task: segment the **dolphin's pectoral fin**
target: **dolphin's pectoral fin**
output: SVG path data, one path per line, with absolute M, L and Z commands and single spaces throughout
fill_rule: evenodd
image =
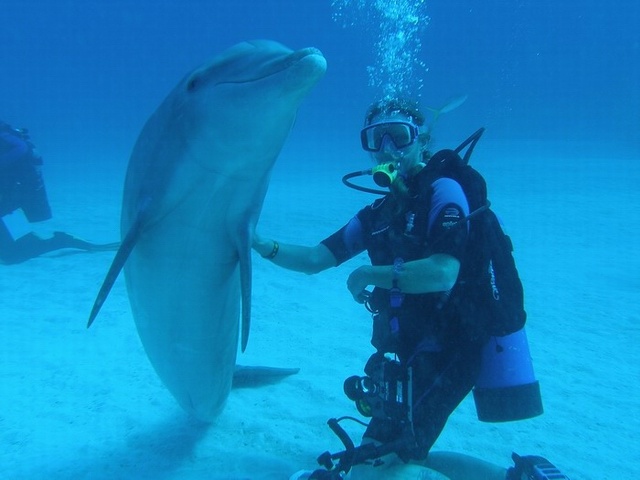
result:
M 121 244 L 112 263 L 94 303 L 87 325 L 87 329 L 91 326 L 107 297 L 131 252 L 136 244 L 142 230 L 143 221 L 146 217 L 146 210 L 141 210 Z
M 244 366 L 236 365 L 234 373 L 232 387 L 235 388 L 244 388 L 257 387 L 272 384 L 278 382 L 283 378 L 298 373 L 300 368 L 282 368 L 258 366 Z
M 240 269 L 241 292 L 242 310 L 241 337 L 241 351 L 244 352 L 247 346 L 250 328 L 251 316 L 252 269 L 251 256 L 251 246 L 252 236 L 248 230 L 239 233 L 238 244 L 238 250 Z

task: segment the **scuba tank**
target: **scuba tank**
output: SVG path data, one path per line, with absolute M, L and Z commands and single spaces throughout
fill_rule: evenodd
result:
M 482 352 L 480 373 L 473 391 L 473 395 L 478 419 L 485 422 L 503 422 L 527 419 L 543 414 L 543 409 L 539 384 L 535 377 L 525 330 L 522 329 L 514 333 L 500 337 L 495 336 L 491 337 L 484 346 Z

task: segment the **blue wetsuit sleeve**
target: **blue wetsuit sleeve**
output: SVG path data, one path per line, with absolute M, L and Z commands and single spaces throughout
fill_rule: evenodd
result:
M 337 260 L 337 265 L 341 264 L 353 257 L 364 250 L 363 234 L 362 223 L 356 214 L 344 227 L 320 242 L 328 248 Z
M 30 151 L 28 144 L 15 136 L 5 132 L 6 133 L 0 133 L 0 166 L 6 166 L 18 160 Z
M 450 227 L 456 222 L 466 217 L 469 213 L 469 207 L 468 202 L 459 183 L 452 179 L 444 177 L 438 179 L 432 184 L 433 190 L 428 221 L 428 232 L 427 237 L 430 248 L 430 253 L 446 253 L 460 260 L 463 256 L 467 241 L 469 224 L 458 227 L 451 231 Z

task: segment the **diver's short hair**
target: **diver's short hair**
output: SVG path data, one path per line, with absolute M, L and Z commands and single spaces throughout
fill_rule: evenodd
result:
M 404 98 L 389 98 L 387 99 L 380 100 L 370 105 L 365 115 L 365 125 L 370 124 L 375 117 L 381 114 L 392 114 L 396 112 L 404 114 L 412 118 L 417 126 L 422 126 L 425 122 L 425 115 L 420 111 L 418 102 L 416 101 Z

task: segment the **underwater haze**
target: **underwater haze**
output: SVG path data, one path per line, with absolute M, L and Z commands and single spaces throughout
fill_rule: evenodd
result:
M 185 74 L 241 40 L 275 39 L 293 50 L 316 46 L 327 59 L 327 73 L 301 104 L 294 127 L 275 167 L 258 226 L 262 235 L 288 243 L 314 244 L 332 234 L 375 197 L 343 187 L 341 175 L 372 166 L 358 136 L 367 106 L 384 96 L 411 96 L 430 112 L 434 149 L 454 148 L 480 127 L 487 128 L 470 161 L 486 177 L 492 205 L 507 225 L 525 288 L 528 338 L 546 412 L 538 418 L 505 424 L 479 423 L 470 397 L 452 415 L 434 449 L 454 451 L 508 467 L 512 452 L 546 457 L 574 480 L 631 479 L 640 471 L 640 453 L 635 439 L 640 428 L 640 261 L 636 242 L 640 229 L 640 3 L 634 0 L 612 2 L 534 0 L 325 0 L 41 1 L 3 2 L 0 18 L 0 120 L 27 129 L 44 160 L 44 176 L 53 213 L 52 221 L 24 226 L 44 235 L 60 229 L 100 243 L 118 240 L 124 178 L 131 150 L 146 120 Z M 138 339 L 123 279 L 119 278 L 92 329 L 85 329 L 92 303 L 114 256 L 108 252 L 72 255 L 64 251 L 16 265 L 0 265 L 0 478 L 23 479 L 285 479 L 299 469 L 316 469 L 316 456 L 343 447 L 326 425 L 327 418 L 358 414 L 341 389 L 345 378 L 361 372 L 370 354 L 370 315 L 352 299 L 345 286 L 349 272 L 367 260 L 363 255 L 320 275 L 308 276 L 278 269 L 254 254 L 252 331 L 247 351 L 239 356 L 238 364 L 300 367 L 300 373 L 270 386 L 234 389 L 221 416 L 211 425 L 199 423 L 182 411 L 155 374 Z M 258 109 L 243 133 L 249 143 L 264 114 Z M 466 96 L 464 103 L 436 118 L 432 111 Z M 363 431 L 355 425 L 349 432 L 357 440 Z
M 313 45 L 323 51 L 329 63 L 328 75 L 305 107 L 302 117 L 314 119 L 303 127 L 310 135 L 324 137 L 329 124 L 344 139 L 356 138 L 363 111 L 380 92 L 370 87 L 367 69 L 376 63 L 381 30 L 373 1 L 346 1 L 347 22 L 335 21 L 337 7 L 329 1 L 263 1 L 238 0 L 233 2 L 205 1 L 166 2 L 44 1 L 7 2 L 3 7 L 2 60 L 3 118 L 10 123 L 29 126 L 41 148 L 81 142 L 131 145 L 144 120 L 182 75 L 205 59 L 242 40 L 272 38 L 295 49 Z M 594 142 L 619 147 L 638 148 L 640 49 L 637 30 L 638 6 L 631 0 L 623 0 L 610 6 L 591 0 L 584 2 L 426 1 L 422 7 L 430 19 L 421 31 L 421 48 L 417 55 L 428 70 L 416 73 L 424 84 L 419 94 L 424 106 L 438 106 L 451 96 L 469 94 L 465 108 L 453 118 L 459 138 L 483 124 L 491 137 Z M 411 5 L 424 2 L 413 1 L 387 3 Z

